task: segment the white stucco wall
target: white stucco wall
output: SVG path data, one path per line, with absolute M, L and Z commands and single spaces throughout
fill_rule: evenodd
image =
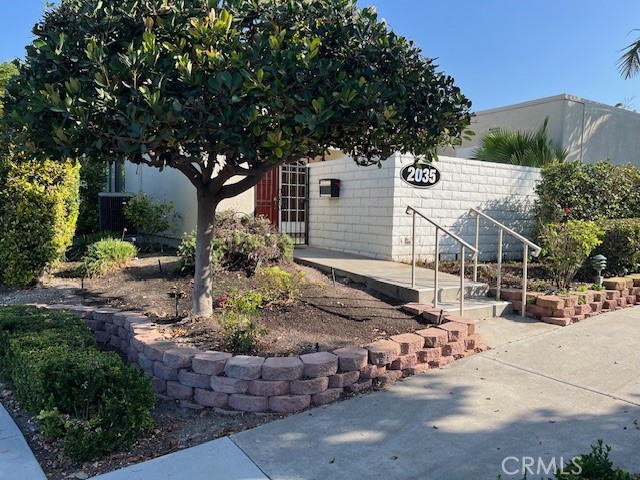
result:
M 314 246 L 356 253 L 372 257 L 408 262 L 411 254 L 411 216 L 405 213 L 407 205 L 418 208 L 427 216 L 473 245 L 475 234 L 475 221 L 468 214 L 469 208 L 474 207 L 492 216 L 517 232 L 528 235 L 533 225 L 530 212 L 534 197 L 535 184 L 540 178 L 539 169 L 489 163 L 458 158 L 442 157 L 435 165 L 441 172 L 442 178 L 438 185 L 430 189 L 416 189 L 403 182 L 400 177 L 400 171 L 403 166 L 414 162 L 413 157 L 397 155 L 383 162 L 383 169 L 357 167 L 350 157 L 310 165 L 309 244 Z M 420 259 L 430 261 L 434 260 L 434 247 L 435 229 L 422 220 L 418 228 L 417 252 Z M 481 259 L 495 258 L 497 251 L 497 232 L 484 222 L 481 225 Z M 335 178 L 341 180 L 341 198 L 319 198 L 318 180 L 322 178 Z M 441 237 L 441 258 L 454 258 L 460 247 L 446 237 Z M 505 236 L 505 257 L 518 256 L 522 248 Z
M 640 166 L 640 137 L 637 133 L 640 129 L 640 115 L 639 113 L 564 94 L 556 96 L 504 107 L 477 112 L 472 119 L 470 129 L 476 134 L 469 140 L 465 140 L 457 150 L 447 149 L 443 150 L 443 154 L 461 157 L 470 156 L 484 134 L 494 128 L 505 128 L 513 130 L 535 131 L 541 126 L 545 118 L 549 118 L 548 129 L 549 137 L 559 146 L 569 149 L 569 159 L 592 163 L 608 158 L 614 163 L 621 164 L 631 163 Z
M 180 239 L 185 232 L 190 232 L 196 228 L 197 221 L 196 198 L 196 189 L 181 172 L 172 168 L 167 168 L 162 171 L 158 169 L 144 165 L 136 165 L 126 161 L 125 170 L 125 191 L 134 194 L 142 190 L 151 197 L 162 202 L 172 201 L 182 218 L 178 223 L 176 231 L 170 238 Z M 216 211 L 231 210 L 248 214 L 253 214 L 255 207 L 255 196 L 254 189 L 250 189 L 239 196 L 222 201 Z

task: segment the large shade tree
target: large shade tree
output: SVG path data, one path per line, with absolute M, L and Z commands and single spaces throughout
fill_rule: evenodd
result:
M 35 41 L 30 45 L 16 81 L 10 86 L 7 107 L 14 137 L 29 148 L 52 157 L 125 158 L 134 163 L 180 170 L 197 191 L 197 239 L 193 315 L 209 315 L 212 309 L 210 256 L 216 205 L 254 186 L 267 172 L 287 162 L 322 155 L 328 147 L 340 148 L 362 166 L 378 164 L 397 150 L 432 159 L 437 146 L 456 143 L 469 122 L 470 102 L 463 96 L 451 77 L 437 71 L 437 66 L 408 40 L 389 31 L 373 9 L 360 9 L 354 0 L 63 0 L 34 27 Z M 228 181 L 237 175 L 242 179 L 232 184 Z

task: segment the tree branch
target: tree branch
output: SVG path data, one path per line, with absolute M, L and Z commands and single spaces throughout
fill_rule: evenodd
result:
M 252 174 L 247 176 L 242 180 L 236 183 L 225 185 L 220 189 L 219 199 L 231 198 L 255 186 L 263 177 L 267 173 L 280 166 L 286 162 L 278 162 L 278 163 L 265 166 L 266 167 L 252 169 Z

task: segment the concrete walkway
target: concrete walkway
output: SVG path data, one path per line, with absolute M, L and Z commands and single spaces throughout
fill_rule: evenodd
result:
M 503 319 L 487 320 L 485 328 L 497 348 L 395 384 L 388 391 L 360 397 L 290 417 L 232 436 L 232 440 L 272 479 L 429 479 L 464 480 L 469 479 L 522 478 L 522 462 L 536 461 L 531 478 L 549 477 L 541 468 L 555 461 L 558 466 L 577 454 L 590 452 L 590 445 L 600 438 L 613 447 L 611 457 L 614 463 L 633 472 L 640 472 L 640 308 L 634 307 L 596 317 L 567 328 L 510 323 Z
M 564 329 L 515 317 L 483 320 L 477 326 L 493 349 L 395 384 L 383 391 L 314 409 L 225 438 L 98 477 L 107 480 L 214 479 L 379 479 L 469 479 L 522 478 L 522 462 L 534 462 L 532 479 L 551 476 L 546 469 L 554 462 L 559 467 L 574 455 L 591 451 L 589 446 L 601 438 L 614 449 L 610 456 L 615 465 L 640 473 L 640 306 L 600 315 Z M 10 432 L 0 408 L 0 439 L 14 439 L 0 445 L 0 478 L 43 478 L 20 436 Z
M 0 480 L 34 480 L 47 479 L 35 458 L 22 434 L 5 408 L 0 403 Z

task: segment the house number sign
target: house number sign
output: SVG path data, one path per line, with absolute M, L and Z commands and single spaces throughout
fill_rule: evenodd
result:
M 401 173 L 401 177 L 404 182 L 416 188 L 429 188 L 434 186 L 441 180 L 441 173 L 436 167 L 430 164 L 411 164 L 402 168 Z

